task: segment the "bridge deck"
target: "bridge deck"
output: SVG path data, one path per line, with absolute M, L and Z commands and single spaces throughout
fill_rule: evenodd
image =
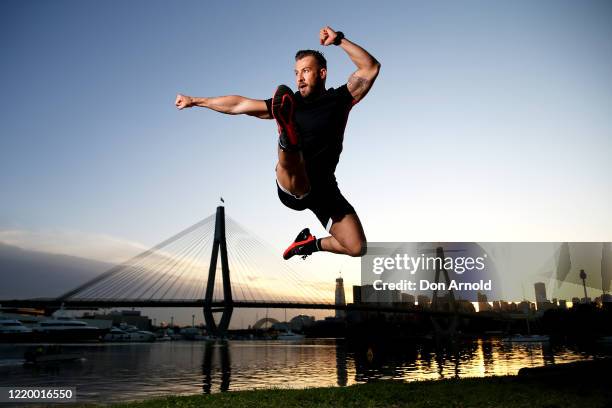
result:
M 231 307 L 236 308 L 261 308 L 284 309 L 302 309 L 335 310 L 380 312 L 410 314 L 422 314 L 436 316 L 456 315 L 469 318 L 486 317 L 482 314 L 459 312 L 455 313 L 446 311 L 435 311 L 413 307 L 391 305 L 387 304 L 368 303 L 339 305 L 331 303 L 270 302 L 244 301 L 236 301 L 229 303 L 220 301 L 207 304 L 204 299 L 189 300 L 65 300 L 53 298 L 49 299 L 22 299 L 0 300 L 0 306 L 5 307 L 39 308 L 44 309 L 60 308 L 62 305 L 67 309 L 117 308 L 123 307 L 154 308 L 179 307 L 202 308 L 206 306 L 217 308 Z

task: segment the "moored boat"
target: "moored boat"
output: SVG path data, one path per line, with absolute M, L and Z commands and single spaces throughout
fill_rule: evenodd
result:
M 32 329 L 22 324 L 19 320 L 13 319 L 0 319 L 0 342 L 19 342 L 32 341 L 34 336 L 33 335 Z
M 79 360 L 82 358 L 82 354 L 73 352 L 67 352 L 58 346 L 40 346 L 27 350 L 24 354 L 25 363 L 28 364 L 54 363 L 58 362 Z
M 277 340 L 301 340 L 305 338 L 304 334 L 299 334 L 295 333 L 290 330 L 285 332 L 280 333 L 277 337 Z

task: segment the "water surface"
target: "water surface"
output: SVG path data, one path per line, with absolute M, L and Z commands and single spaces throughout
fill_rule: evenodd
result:
M 143 399 L 160 395 L 205 393 L 275 387 L 299 388 L 303 387 L 344 386 L 379 379 L 415 380 L 516 374 L 520 368 L 588 359 L 605 354 L 607 350 L 583 351 L 566 346 L 537 343 L 529 344 L 504 344 L 497 340 L 479 340 L 452 347 L 437 347 L 425 344 L 378 345 L 374 344 L 352 345 L 343 340 L 325 339 L 306 339 L 299 342 L 267 341 L 191 342 L 184 341 L 157 343 L 63 345 L 65 351 L 82 353 L 83 358 L 76 361 L 51 364 L 38 367 L 24 365 L 23 355 L 27 345 L 0 345 L 0 386 L 76 386 L 78 402 L 110 402 Z

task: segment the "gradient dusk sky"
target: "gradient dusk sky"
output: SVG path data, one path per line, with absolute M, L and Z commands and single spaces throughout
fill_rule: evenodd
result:
M 177 92 L 201 96 L 236 94 L 263 99 L 270 97 L 278 83 L 293 84 L 293 54 L 300 48 L 318 48 L 318 30 L 328 24 L 371 52 L 382 64 L 382 71 L 370 94 L 353 109 L 346 129 L 344 150 L 337 172 L 340 187 L 358 211 L 370 241 L 612 241 L 612 3 L 608 1 L 470 1 L 352 2 L 64 1 L 2 1 L 0 5 L 1 81 L 0 162 L 0 240 L 26 247 L 95 258 L 95 249 L 82 244 L 90 237 L 93 246 L 120 242 L 135 248 L 150 247 L 214 212 L 220 196 L 224 196 L 227 214 L 269 242 L 280 253 L 302 227 L 309 226 L 317 236 L 325 232 L 311 213 L 293 213 L 278 201 L 274 179 L 277 134 L 274 122 L 247 117 L 228 116 L 201 109 L 177 111 L 173 104 Z M 347 280 L 359 280 L 359 260 L 330 255 L 316 255 L 304 267 L 332 284 L 340 269 Z M 340 48 L 324 47 L 329 67 L 328 88 L 342 85 L 355 68 Z M 115 262 L 135 252 L 118 247 Z

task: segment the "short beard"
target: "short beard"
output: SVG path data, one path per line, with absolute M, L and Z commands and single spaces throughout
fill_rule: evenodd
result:
M 302 97 L 307 101 L 311 100 L 317 97 L 324 92 L 325 88 L 325 83 L 321 81 L 322 82 L 318 82 L 312 89 L 312 92 L 305 96 Z

